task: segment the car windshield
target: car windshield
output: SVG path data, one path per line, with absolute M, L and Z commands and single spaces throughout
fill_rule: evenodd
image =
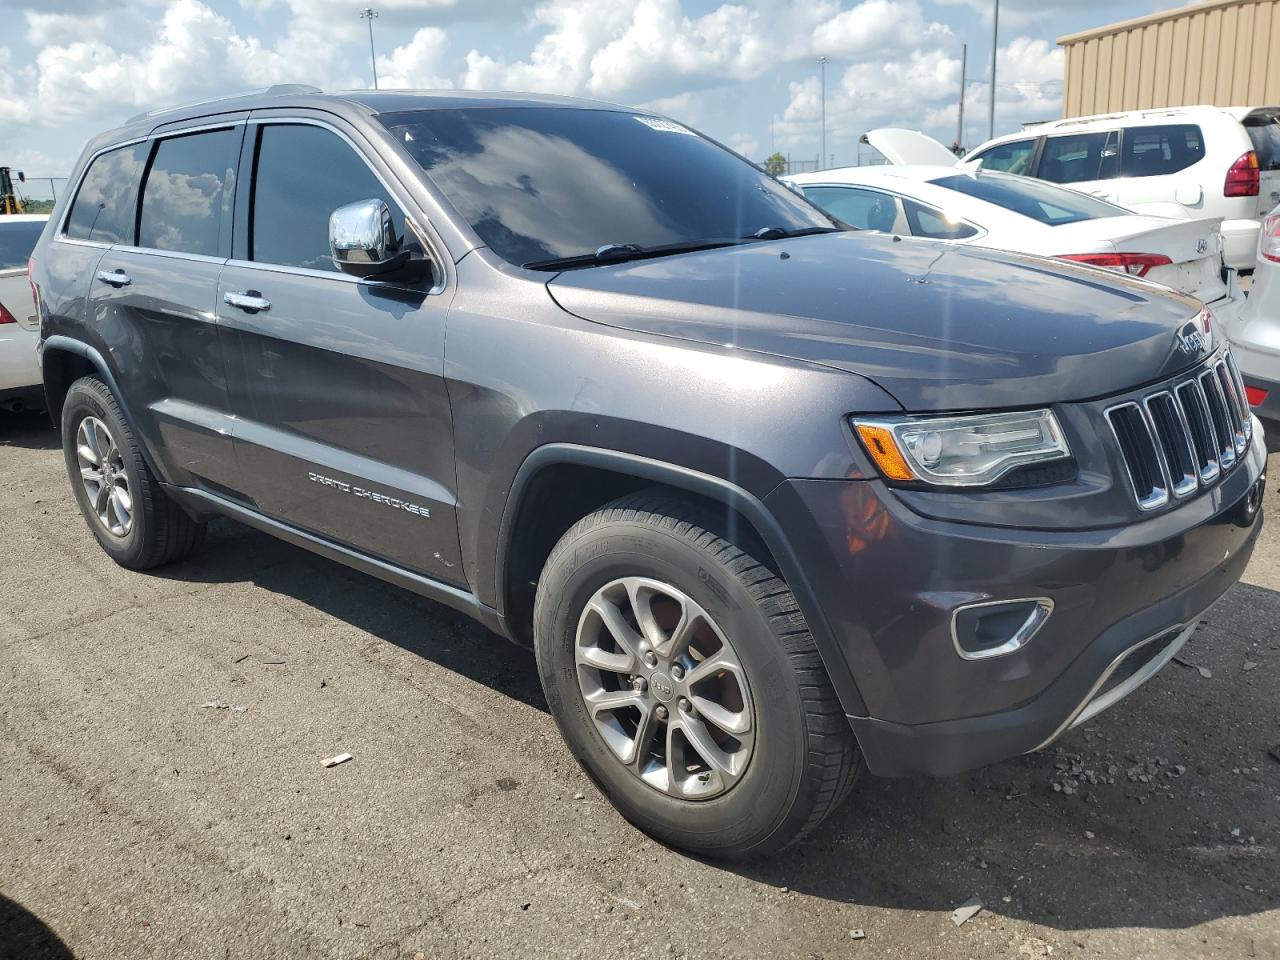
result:
M 978 171 L 974 174 L 959 173 L 930 181 L 933 185 L 956 191 L 1028 217 L 1050 226 L 1125 215 L 1130 212 L 1123 208 L 1069 189 L 1023 177 Z
M 18 267 L 25 267 L 37 241 L 45 225 L 45 221 L 28 221 L 6 222 L 0 218 L 0 269 L 10 269 Z
M 1280 170 L 1280 118 L 1270 117 L 1264 121 L 1247 123 L 1246 128 L 1253 142 L 1259 161 L 1259 165 L 1262 170 Z
M 566 258 L 592 258 L 600 250 L 602 262 L 660 248 L 683 249 L 752 237 L 762 231 L 764 240 L 798 231 L 831 230 L 834 221 L 801 197 L 738 156 L 674 122 L 649 115 L 610 110 L 555 107 L 482 107 L 389 113 L 378 116 L 487 245 L 511 264 L 550 266 Z

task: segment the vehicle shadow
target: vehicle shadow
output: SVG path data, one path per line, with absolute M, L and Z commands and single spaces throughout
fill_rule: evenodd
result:
M 0 409 L 0 447 L 8 446 L 36 450 L 50 450 L 59 448 L 59 440 L 45 411 L 13 413 Z
M 1267 736 L 1280 741 L 1275 691 L 1280 679 L 1280 592 L 1239 583 L 1216 608 L 1183 654 L 1186 662 L 1211 668 L 1212 681 L 1194 669 L 1173 665 L 1135 694 L 1050 750 L 949 779 L 884 780 L 866 775 L 847 804 L 807 840 L 769 861 L 744 864 L 707 863 L 761 883 L 844 904 L 947 912 L 976 894 L 990 912 L 1066 931 L 1127 927 L 1183 929 L 1215 918 L 1260 914 L 1280 906 L 1280 860 L 1275 832 L 1280 821 L 1280 764 L 1267 755 Z M 157 575 L 188 582 L 249 582 L 301 602 L 514 699 L 546 712 L 532 655 L 460 614 L 235 523 L 215 521 L 206 548 L 186 562 L 154 571 Z M 1256 666 L 1241 674 L 1241 651 L 1248 649 Z
M 192 582 L 227 583 L 247 580 L 264 589 L 291 597 L 407 651 L 544 712 L 548 709 L 538 679 L 532 652 L 508 641 L 461 613 L 234 522 L 215 519 L 210 526 L 208 541 L 201 551 L 184 562 L 156 570 L 155 574 L 171 579 Z
M 74 955 L 54 932 L 36 916 L 14 901 L 0 893 L 0 957 L 27 960 L 74 960 Z

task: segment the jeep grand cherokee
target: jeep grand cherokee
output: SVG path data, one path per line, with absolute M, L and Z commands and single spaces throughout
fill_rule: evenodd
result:
M 398 92 L 331 94 L 291 87 L 137 118 L 89 144 L 32 260 L 48 407 L 58 414 L 70 485 L 93 534 L 116 563 L 143 570 L 190 554 L 212 516 L 227 516 L 456 608 L 533 649 L 550 708 L 573 754 L 626 817 L 665 842 L 719 857 L 769 854 L 812 829 L 842 800 L 863 767 L 879 775 L 948 774 L 1039 748 L 1133 690 L 1172 657 L 1207 608 L 1241 575 L 1259 531 L 1265 453 L 1234 362 L 1211 317 L 1189 297 L 1080 265 L 849 230 L 717 143 L 652 112 L 550 97 Z

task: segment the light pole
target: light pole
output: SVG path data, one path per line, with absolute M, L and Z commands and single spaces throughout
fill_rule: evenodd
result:
M 817 62 L 820 66 L 821 78 L 821 151 L 819 161 L 819 169 L 822 169 L 826 159 L 826 136 L 825 105 L 826 101 L 825 92 L 825 67 L 831 61 L 824 55 L 818 58 Z
M 963 154 L 962 148 L 964 137 L 965 77 L 967 66 L 967 44 L 962 44 L 962 51 L 960 88 L 956 145 L 957 156 Z
M 998 34 L 999 0 L 994 0 L 991 65 L 989 100 L 989 139 L 994 137 L 996 97 L 996 63 L 998 52 Z
M 373 86 L 376 91 L 378 88 L 378 81 L 376 67 L 376 56 L 374 48 L 373 33 L 373 20 L 378 17 L 378 13 L 370 7 L 366 7 L 360 14 L 360 18 L 368 20 L 369 38 L 372 70 L 373 74 Z

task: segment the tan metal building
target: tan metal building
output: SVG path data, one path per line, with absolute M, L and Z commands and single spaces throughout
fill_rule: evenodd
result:
M 1127 110 L 1199 104 L 1226 106 L 1280 104 L 1280 0 L 1210 0 L 1058 38 L 1066 53 L 1064 117 L 1071 117 Z

